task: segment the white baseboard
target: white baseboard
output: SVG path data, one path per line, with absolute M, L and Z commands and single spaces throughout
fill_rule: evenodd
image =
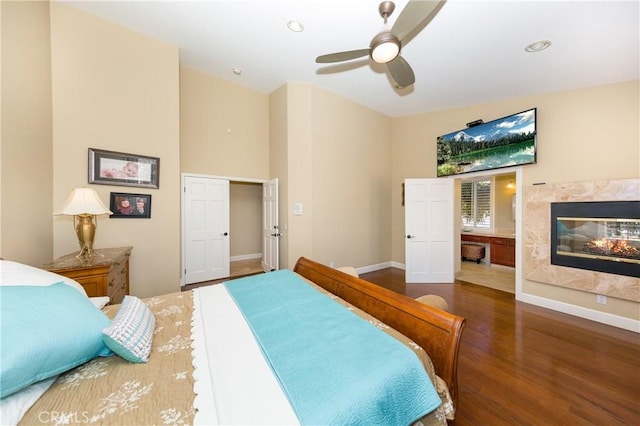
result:
M 405 264 L 397 262 L 390 262 L 392 263 L 392 267 L 404 270 L 406 269 Z
M 230 261 L 234 261 L 247 260 L 253 259 L 262 258 L 262 253 L 253 253 L 255 254 L 251 254 L 232 256 L 230 257 Z
M 405 265 L 401 263 L 393 261 L 390 261 L 377 264 L 356 268 L 359 274 L 364 273 L 372 272 L 383 269 L 391 267 L 400 269 L 405 270 Z
M 355 268 L 359 275 L 360 274 L 371 272 L 392 267 L 392 262 L 385 262 L 383 263 L 382 263 L 366 266 Z
M 567 303 L 549 299 L 534 295 L 523 293 L 517 297 L 517 300 L 537 306 L 568 314 L 574 316 L 590 320 L 634 332 L 640 333 L 640 321 L 635 320 L 574 305 Z

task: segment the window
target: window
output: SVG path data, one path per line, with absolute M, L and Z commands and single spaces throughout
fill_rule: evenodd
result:
M 461 185 L 461 204 L 462 226 L 465 228 L 479 228 L 486 229 L 492 227 L 492 215 L 491 202 L 492 196 L 491 192 L 492 182 L 491 178 L 490 179 L 476 180 L 463 181 Z

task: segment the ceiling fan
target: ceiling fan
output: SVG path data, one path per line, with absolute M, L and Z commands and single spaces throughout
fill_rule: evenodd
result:
M 400 54 L 403 43 L 412 32 L 424 22 L 433 18 L 447 0 L 416 0 L 408 2 L 391 29 L 386 21 L 395 9 L 395 4 L 391 1 L 385 1 L 381 2 L 378 9 L 381 16 L 384 20 L 384 25 L 381 31 L 372 38 L 369 48 L 334 53 L 318 56 L 315 63 L 335 63 L 359 58 L 368 55 L 374 62 L 386 65 L 398 88 L 402 88 L 412 85 L 415 81 L 415 75 L 410 65 Z

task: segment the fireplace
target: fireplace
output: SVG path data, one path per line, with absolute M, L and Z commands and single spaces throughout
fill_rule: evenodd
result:
M 613 201 L 609 202 L 563 202 L 551 203 L 551 264 L 635 277 L 640 277 L 640 201 Z

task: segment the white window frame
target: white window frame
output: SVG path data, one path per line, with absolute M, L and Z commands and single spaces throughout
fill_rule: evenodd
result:
M 494 204 L 495 196 L 495 178 L 492 176 L 484 176 L 468 179 L 463 179 L 461 182 L 461 186 L 466 183 L 472 183 L 474 188 L 472 194 L 472 219 L 470 224 L 465 224 L 462 212 L 462 194 L 461 197 L 461 214 L 460 219 L 463 230 L 466 230 L 482 232 L 492 232 L 494 228 L 495 218 Z M 477 182 L 488 181 L 490 182 L 489 213 L 489 225 L 478 225 L 475 220 L 477 215 L 476 210 L 477 203 L 476 198 L 477 193 L 475 189 Z

